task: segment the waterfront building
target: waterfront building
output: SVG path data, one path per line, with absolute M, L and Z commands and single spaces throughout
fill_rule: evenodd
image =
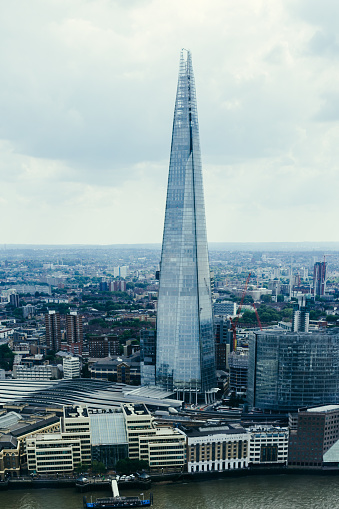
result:
M 122 459 L 128 458 L 128 441 L 124 415 L 121 410 L 118 411 L 113 408 L 108 410 L 102 410 L 94 409 L 89 412 L 91 428 L 92 461 L 102 462 L 107 469 L 115 468 L 117 462 Z
M 122 410 L 124 415 L 126 426 L 130 459 L 139 459 L 139 435 L 148 436 L 154 434 L 153 423 L 153 418 L 152 416 L 144 404 L 139 404 L 135 405 L 131 404 L 122 404 Z
M 64 379 L 68 379 L 79 378 L 80 376 L 80 359 L 77 357 L 65 357 L 63 360 L 63 365 Z
M 181 54 L 180 67 L 174 115 L 164 228 L 160 269 L 157 323 L 156 382 L 162 388 L 182 394 L 184 399 L 197 400 L 199 394 L 207 400 L 212 400 L 216 383 L 214 341 L 209 261 L 208 256 L 198 122 L 195 85 L 190 51 L 183 50 Z
M 290 416 L 291 427 L 288 462 L 290 466 L 295 466 L 317 468 L 339 468 L 339 405 L 324 405 L 319 407 L 299 409 L 298 413 Z
M 64 406 L 63 411 L 63 416 L 61 425 L 62 435 L 71 439 L 80 439 L 81 462 L 87 464 L 91 464 L 91 431 L 90 420 L 87 407 L 73 405 L 75 406 Z
M 37 474 L 49 473 L 71 473 L 79 463 L 82 463 L 81 446 L 80 438 L 73 437 L 71 438 L 61 433 L 50 433 L 46 434 L 40 434 L 27 439 L 27 465 L 29 473 L 37 472 Z
M 270 426 L 265 426 L 261 425 L 250 428 L 248 431 L 250 435 L 249 448 L 249 466 L 266 466 L 274 465 L 287 466 L 288 458 L 289 436 L 289 428 L 278 428 Z
M 140 332 L 140 369 L 141 385 L 144 386 L 148 385 L 155 386 L 155 376 L 156 354 L 156 331 L 153 329 L 142 329 Z
M 160 427 L 156 426 L 154 419 L 144 404 L 133 405 L 125 403 L 122 407 L 125 419 L 128 440 L 129 454 L 129 458 L 149 461 L 151 471 L 156 472 L 161 472 L 182 471 L 186 462 L 186 435 L 179 430 L 164 426 Z
M 153 433 L 146 435 L 140 434 L 138 438 L 139 454 L 139 459 L 148 461 L 150 467 L 150 471 L 154 473 L 156 472 L 160 473 L 179 472 L 184 470 L 186 463 L 186 435 L 178 429 L 167 427 L 156 427 Z
M 249 456 L 249 444 L 250 436 L 244 428 L 239 424 L 232 423 L 227 425 L 203 427 L 186 430 L 187 440 L 187 467 L 189 473 L 200 472 L 223 471 L 246 468 L 248 466 Z
M 312 333 L 295 333 L 276 330 L 251 332 L 249 338 L 249 363 L 247 396 L 250 407 L 281 412 L 294 411 L 301 407 L 308 407 L 327 403 L 332 404 L 339 404 L 339 329 L 335 329 Z
M 7 476 L 14 477 L 18 477 L 20 474 L 20 442 L 13 435 L 5 435 L 0 436 L 0 480 L 3 481 L 5 480 Z
M 26 439 L 33 436 L 38 433 L 44 433 L 60 431 L 60 418 L 53 412 L 46 412 L 42 409 L 33 413 L 27 408 L 23 406 L 18 406 L 15 411 L 8 409 L 3 409 L 0 418 L 0 479 L 2 479 L 8 474 L 11 476 L 18 475 L 21 465 L 25 464 L 27 460 L 26 447 Z M 13 465 L 15 459 L 15 465 Z
M 61 346 L 61 337 L 60 318 L 60 314 L 53 310 L 51 310 L 45 315 L 46 337 L 46 343 L 48 348 L 56 352 L 60 350 Z

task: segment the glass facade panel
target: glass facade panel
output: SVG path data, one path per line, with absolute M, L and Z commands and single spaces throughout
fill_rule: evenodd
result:
M 334 329 L 323 333 L 290 333 L 278 331 L 252 333 L 249 343 L 249 359 L 248 388 L 247 395 L 250 406 L 265 409 L 281 411 L 294 411 L 301 407 L 307 407 L 326 404 L 339 404 L 339 329 Z
M 194 78 L 190 53 L 183 50 L 181 57 L 174 118 L 162 249 L 158 303 L 157 324 L 156 380 L 158 385 L 169 390 L 205 392 L 215 387 L 215 360 L 210 278 L 206 230 L 201 161 L 197 109 Z

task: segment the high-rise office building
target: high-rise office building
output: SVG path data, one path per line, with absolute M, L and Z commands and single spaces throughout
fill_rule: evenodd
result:
M 190 51 L 182 50 L 174 116 L 163 239 L 160 272 L 157 323 L 156 384 L 164 388 L 175 391 L 190 400 L 204 394 L 206 400 L 210 400 L 215 386 L 215 359 L 210 277 L 206 229 L 197 109 L 194 77 Z
M 83 331 L 82 316 L 78 315 L 76 311 L 70 312 L 70 314 L 66 315 L 66 327 L 67 343 L 69 346 L 69 351 L 74 354 L 82 355 L 83 339 Z
M 156 354 L 156 331 L 153 329 L 142 329 L 140 332 L 140 365 L 141 385 L 155 385 L 155 376 Z
M 60 350 L 61 346 L 61 337 L 60 318 L 60 314 L 52 310 L 45 314 L 46 338 L 46 343 L 48 348 L 56 352 Z
M 325 261 L 323 262 L 316 262 L 314 265 L 313 287 L 313 292 L 314 296 L 321 296 L 325 294 L 326 280 L 326 263 Z
M 309 311 L 305 295 L 298 298 L 298 303 L 294 305 L 293 309 L 292 332 L 308 332 L 309 328 Z
M 306 333 L 285 332 L 276 330 L 252 332 L 249 336 L 249 358 L 247 398 L 250 406 L 262 409 L 286 412 L 298 410 L 298 408 L 318 405 L 339 403 L 339 329 L 335 328 L 324 332 Z
M 19 307 L 19 295 L 17 294 L 11 294 L 10 297 L 10 304 L 16 308 Z

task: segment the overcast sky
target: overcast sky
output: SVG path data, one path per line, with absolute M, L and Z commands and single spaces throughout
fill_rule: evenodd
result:
M 196 82 L 202 155 L 208 236 L 209 241 L 339 241 L 337 221 L 339 214 L 339 38 L 338 34 L 339 2 L 334 0 L 141 0 L 13 0 L 1 3 L 0 24 L 0 185 L 1 243 L 74 243 L 97 244 L 161 242 L 162 236 L 173 115 L 180 51 L 182 47 L 191 49 Z

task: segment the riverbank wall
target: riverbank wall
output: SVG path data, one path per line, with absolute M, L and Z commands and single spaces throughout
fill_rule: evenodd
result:
M 256 468 L 240 469 L 222 472 L 204 472 L 186 473 L 188 472 L 165 474 L 151 474 L 151 482 L 129 481 L 118 483 L 121 490 L 136 489 L 149 489 L 151 483 L 162 484 L 169 484 L 187 482 L 201 482 L 211 480 L 233 477 L 241 477 L 261 475 L 296 475 L 335 476 L 339 475 L 339 469 L 330 469 L 295 467 L 277 467 L 273 468 L 257 467 Z M 26 477 L 22 478 L 12 478 L 5 481 L 0 481 L 0 490 L 25 489 L 32 489 L 51 488 L 56 489 L 75 488 L 79 491 L 84 492 L 94 490 L 111 490 L 111 479 L 91 479 L 84 483 L 78 483 L 75 478 L 55 478 L 33 479 Z

